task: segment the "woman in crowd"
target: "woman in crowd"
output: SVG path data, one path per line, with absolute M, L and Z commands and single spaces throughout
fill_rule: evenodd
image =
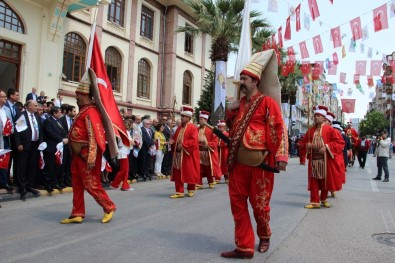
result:
M 165 127 L 166 126 L 162 123 L 156 125 L 155 129 L 156 129 L 154 136 L 154 138 L 156 146 L 156 152 L 155 163 L 154 172 L 156 175 L 158 179 L 163 179 L 167 177 L 161 173 L 162 162 L 163 160 L 164 154 L 167 150 L 167 144 L 165 136 L 163 132 Z

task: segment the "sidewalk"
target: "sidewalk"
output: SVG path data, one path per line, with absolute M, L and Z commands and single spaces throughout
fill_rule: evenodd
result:
M 12 194 L 8 194 L 6 190 L 4 189 L 0 189 L 0 202 L 16 200 L 19 200 L 20 198 L 20 194 L 15 191 L 17 190 L 14 190 Z M 37 190 L 40 192 L 40 196 L 50 196 L 59 194 L 68 193 L 72 192 L 72 187 L 67 187 L 62 190 L 63 191 L 55 190 L 51 193 L 49 193 L 45 190 Z M 26 199 L 33 198 L 35 198 L 33 194 L 28 192 L 26 195 Z

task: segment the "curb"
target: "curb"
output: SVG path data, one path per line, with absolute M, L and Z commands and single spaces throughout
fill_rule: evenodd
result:
M 20 194 L 16 192 L 15 191 L 11 194 L 9 194 L 5 191 L 1 191 L 0 194 L 0 202 L 7 201 L 19 200 L 20 198 Z M 73 187 L 67 187 L 60 191 L 59 190 L 55 190 L 51 193 L 49 193 L 45 190 L 40 190 L 36 189 L 40 192 L 40 196 L 38 197 L 45 196 L 50 196 L 67 193 L 71 193 L 73 191 L 72 188 Z M 26 199 L 35 198 L 36 198 L 32 193 L 28 192 L 26 195 Z

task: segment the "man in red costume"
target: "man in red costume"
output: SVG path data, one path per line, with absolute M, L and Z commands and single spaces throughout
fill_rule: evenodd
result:
M 350 120 L 348 123 L 347 121 L 347 126 L 344 130 L 344 131 L 346 135 L 350 140 L 352 147 L 352 157 L 351 157 L 349 166 L 354 165 L 355 158 L 356 152 L 356 145 L 359 136 L 357 131 L 353 128 L 352 127 L 352 123 Z
M 314 122 L 315 126 L 309 129 L 304 138 L 299 144 L 307 147 L 309 163 L 308 168 L 308 188 L 310 192 L 310 203 L 304 207 L 309 209 L 320 208 L 320 200 L 322 206 L 328 208 L 332 206 L 327 202 L 328 191 L 336 191 L 341 190 L 342 186 L 341 177 L 340 173 L 344 173 L 344 168 L 342 171 L 338 171 L 337 161 L 336 156 L 341 155 L 345 144 L 343 139 L 339 133 L 332 127 L 326 123 L 327 108 L 324 106 L 319 106 L 314 112 Z
M 301 135 L 298 141 L 297 145 L 298 149 L 298 153 L 300 162 L 300 165 L 305 165 L 306 159 L 306 148 L 301 146 L 299 143 L 304 137 L 304 135 Z
M 206 177 L 209 185 L 210 190 L 214 188 L 214 178 L 221 176 L 221 171 L 219 166 L 218 153 L 218 148 L 217 150 L 218 143 L 218 139 L 211 129 L 205 126 L 209 117 L 210 113 L 207 111 L 200 111 L 199 118 L 198 140 L 199 144 L 200 162 L 200 183 L 195 187 L 200 190 L 203 186 L 203 178 Z
M 276 72 L 271 70 L 261 73 L 268 63 L 276 63 L 276 57 L 272 49 L 256 54 L 240 74 L 240 90 L 245 96 L 227 107 L 226 117 L 229 124 L 231 141 L 229 145 L 229 154 L 227 163 L 229 168 L 229 192 L 231 208 L 235 224 L 235 239 L 236 249 L 228 252 L 223 252 L 221 256 L 227 258 L 252 258 L 254 254 L 255 238 L 248 209 L 248 198 L 252 207 L 257 225 L 257 233 L 260 240 L 258 247 L 258 252 L 263 253 L 267 251 L 270 244 L 271 230 L 269 225 L 270 217 L 270 201 L 274 183 L 274 173 L 266 171 L 257 166 L 263 162 L 280 170 L 285 170 L 288 159 L 288 139 L 279 104 L 272 97 L 263 95 L 258 88 L 262 76 L 266 76 L 262 81 L 273 83 L 273 79 L 276 84 L 271 84 L 273 89 L 280 88 Z
M 222 175 L 224 175 L 225 183 L 228 183 L 228 167 L 226 163 L 226 161 L 228 157 L 228 146 L 223 140 L 219 139 L 218 142 L 219 161 Z M 217 126 L 217 127 L 224 135 L 229 136 L 229 134 L 226 130 L 226 124 L 225 120 L 219 120 Z M 221 177 L 217 178 L 216 177 L 217 184 L 221 179 Z
M 69 133 L 69 140 L 72 153 L 71 175 L 72 179 L 73 195 L 73 207 L 70 217 L 60 221 L 61 224 L 82 223 L 85 216 L 84 193 L 85 188 L 88 192 L 104 210 L 104 215 L 101 221 L 103 223 L 107 223 L 111 220 L 116 208 L 115 204 L 109 198 L 102 186 L 100 174 L 101 170 L 102 155 L 105 149 L 105 138 L 101 115 L 98 109 L 92 101 L 92 92 L 90 72 L 84 75 L 76 91 L 76 100 L 79 107 L 79 112 L 74 121 Z
M 187 183 L 188 196 L 192 197 L 196 188 L 196 184 L 198 184 L 200 180 L 200 161 L 199 154 L 198 131 L 195 125 L 191 121 L 194 109 L 188 106 L 183 106 L 181 110 L 181 125 L 177 129 L 174 136 L 174 147 L 171 148 L 175 149 L 173 156 L 173 167 L 171 181 L 175 181 L 175 187 L 176 193 L 170 196 L 170 198 L 184 198 L 184 183 Z

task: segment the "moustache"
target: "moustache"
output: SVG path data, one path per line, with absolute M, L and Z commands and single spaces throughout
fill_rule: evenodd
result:
M 246 86 L 242 84 L 240 85 L 240 89 L 246 89 Z

